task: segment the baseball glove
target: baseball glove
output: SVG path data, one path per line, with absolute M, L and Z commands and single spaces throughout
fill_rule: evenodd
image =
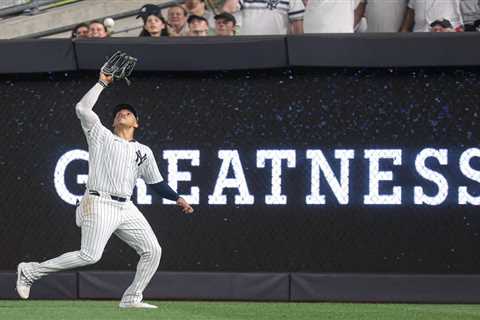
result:
M 112 76 L 114 80 L 117 79 L 125 79 L 129 86 L 131 82 L 128 78 L 132 73 L 137 61 L 137 59 L 124 53 L 120 51 L 115 52 L 102 67 L 101 72 L 108 76 Z

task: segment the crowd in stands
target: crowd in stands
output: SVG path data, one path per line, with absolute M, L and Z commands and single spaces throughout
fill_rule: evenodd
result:
M 311 33 L 395 32 L 467 32 L 480 31 L 480 0 L 279 0 L 226 0 L 220 9 L 210 6 L 210 0 L 188 0 L 182 5 L 174 5 L 163 9 L 156 5 L 146 4 L 139 11 L 138 18 L 143 19 L 143 28 L 139 36 L 143 37 L 208 36 L 261 35 L 277 35 Z M 79 25 L 72 31 L 72 38 L 99 38 L 108 37 L 111 32 L 101 21 L 95 21 Z

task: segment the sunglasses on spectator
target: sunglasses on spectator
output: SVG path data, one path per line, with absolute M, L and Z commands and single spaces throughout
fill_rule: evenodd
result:
M 436 26 L 441 26 L 443 28 L 453 28 L 453 27 L 450 21 L 445 19 L 441 20 L 437 20 L 432 23 L 430 25 L 432 28 Z

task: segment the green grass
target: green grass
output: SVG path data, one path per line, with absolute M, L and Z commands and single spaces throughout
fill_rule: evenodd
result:
M 156 301 L 150 302 L 157 305 L 160 309 L 150 310 L 122 310 L 117 307 L 118 301 L 8 301 L 2 300 L 0 304 L 0 320 L 19 319 L 23 320 L 36 319 L 45 319 L 54 320 L 63 319 L 74 320 L 119 319 L 123 320 L 136 319 L 183 320 L 241 320 L 245 319 L 268 320 L 292 319 L 297 320 L 338 320 L 342 319 L 363 320 L 387 319 L 392 320 L 400 319 L 405 320 L 430 320 L 443 319 L 447 320 L 466 319 L 480 319 L 480 305 L 423 305 L 401 304 L 350 304 L 340 303 L 336 304 L 328 303 L 253 303 L 231 302 L 176 302 Z

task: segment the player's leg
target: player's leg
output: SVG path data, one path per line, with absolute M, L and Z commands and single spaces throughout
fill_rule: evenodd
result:
M 18 269 L 17 291 L 22 298 L 28 298 L 30 286 L 36 280 L 50 273 L 84 266 L 96 263 L 101 257 L 105 247 L 111 235 L 121 222 L 118 212 L 118 205 L 109 200 L 89 195 L 86 195 L 82 200 L 78 209 L 78 214 L 82 217 L 80 218 L 81 236 L 81 248 L 79 251 L 69 252 L 53 259 L 48 260 L 41 263 L 33 262 L 19 264 Z
M 134 279 L 132 283 L 123 294 L 120 306 L 125 307 L 140 305 L 140 307 L 148 307 L 148 304 L 142 304 L 143 292 L 158 268 L 161 256 L 161 248 L 155 235 L 151 227 L 145 218 L 135 206 L 131 203 L 131 208 L 126 212 L 121 212 L 124 216 L 124 221 L 115 232 L 116 235 L 134 249 L 136 250 L 140 257 Z

